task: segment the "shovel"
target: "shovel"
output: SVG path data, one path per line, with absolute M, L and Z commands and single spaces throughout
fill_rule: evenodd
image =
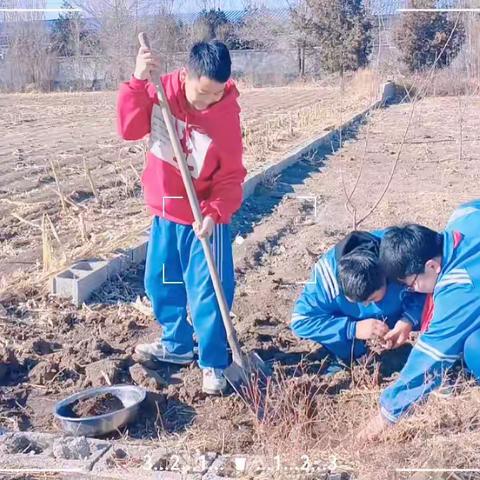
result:
M 226 333 L 227 339 L 232 352 L 232 363 L 224 371 L 224 376 L 236 392 L 255 413 L 260 420 L 264 416 L 265 396 L 268 380 L 271 375 L 271 370 L 255 352 L 244 354 L 241 349 L 236 332 L 233 326 L 221 281 L 216 267 L 208 238 L 199 238 L 206 258 L 209 271 L 211 277 Z M 163 118 L 166 125 L 172 147 L 175 154 L 194 218 L 198 225 L 202 224 L 203 218 L 199 203 L 188 166 L 174 125 L 172 116 L 162 83 L 160 81 L 155 84 Z M 151 48 L 146 33 L 142 32 L 137 36 L 142 47 Z

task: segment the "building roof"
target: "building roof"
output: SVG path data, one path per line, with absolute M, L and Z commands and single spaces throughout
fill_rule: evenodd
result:
M 410 0 L 364 0 L 365 6 L 367 10 L 371 15 L 378 16 L 387 16 L 400 14 L 399 9 L 408 8 L 410 4 Z M 461 6 L 461 0 L 437 0 L 437 8 L 452 8 Z
M 248 10 L 224 10 L 223 12 L 228 22 L 238 23 L 245 19 L 249 14 Z M 289 21 L 290 17 L 290 8 L 274 8 L 272 9 L 267 9 L 269 16 L 276 20 L 283 21 Z M 198 12 L 180 13 L 175 14 L 176 18 L 183 23 L 192 24 L 200 17 L 202 13 L 201 11 L 196 11 Z

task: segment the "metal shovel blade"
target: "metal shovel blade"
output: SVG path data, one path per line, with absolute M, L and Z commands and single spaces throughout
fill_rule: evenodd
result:
M 249 408 L 253 410 L 259 420 L 263 420 L 264 414 L 265 400 L 268 381 L 272 374 L 271 368 L 262 360 L 258 354 L 254 352 L 246 354 L 242 354 L 241 364 L 237 361 L 232 361 L 231 365 L 224 370 L 224 376 L 235 391 L 243 400 Z

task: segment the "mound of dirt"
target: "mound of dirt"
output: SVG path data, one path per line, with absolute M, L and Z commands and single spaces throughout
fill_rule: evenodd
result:
M 38 385 L 44 385 L 48 382 L 52 381 L 55 377 L 59 371 L 59 365 L 55 362 L 50 360 L 46 360 L 40 362 L 31 369 L 28 375 L 31 382 Z
M 142 386 L 150 390 L 157 390 L 163 387 L 167 386 L 167 382 L 163 378 L 157 371 L 149 369 L 142 365 L 137 363 L 129 368 L 129 372 L 132 379 L 137 385 Z
M 109 355 L 113 353 L 115 351 L 109 343 L 103 339 L 94 339 L 94 340 L 91 346 L 92 350 L 99 352 L 105 355 Z
M 106 359 L 92 363 L 85 368 L 86 379 L 85 386 L 90 385 L 94 387 L 118 383 L 121 371 L 120 368 L 120 362 Z
M 29 346 L 31 351 L 32 351 L 38 355 L 47 355 L 51 353 L 52 353 L 55 348 L 61 347 L 60 345 L 53 343 L 47 341 L 41 338 L 39 338 L 32 341 L 31 342 Z
M 111 413 L 124 408 L 123 404 L 119 398 L 109 393 L 86 399 L 77 400 L 71 405 L 70 409 L 74 417 L 79 418 L 103 415 L 109 413 Z

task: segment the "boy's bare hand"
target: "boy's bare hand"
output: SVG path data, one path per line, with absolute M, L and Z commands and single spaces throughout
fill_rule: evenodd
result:
M 205 216 L 202 224 L 203 225 L 199 226 L 196 221 L 193 225 L 193 228 L 198 238 L 208 238 L 212 235 L 213 229 L 215 225 L 215 222 L 212 217 L 208 216 Z
M 372 441 L 378 438 L 381 434 L 392 425 L 384 419 L 382 415 L 379 413 L 371 418 L 368 422 L 356 435 L 356 439 L 360 441 Z
M 140 47 L 136 59 L 136 64 L 134 74 L 135 78 L 140 80 L 144 80 L 150 77 L 151 71 L 157 69 L 159 66 L 159 62 L 158 58 L 154 56 L 149 48 L 145 47 Z
M 386 334 L 383 339 L 385 342 L 385 348 L 390 349 L 394 349 L 399 347 L 403 345 L 407 341 L 412 330 L 412 326 L 410 322 L 400 319 L 396 323 L 393 329 Z
M 382 338 L 389 332 L 389 327 L 383 321 L 376 319 L 367 319 L 356 322 L 356 328 L 355 337 L 358 339 L 365 340 L 370 339 L 374 337 Z

